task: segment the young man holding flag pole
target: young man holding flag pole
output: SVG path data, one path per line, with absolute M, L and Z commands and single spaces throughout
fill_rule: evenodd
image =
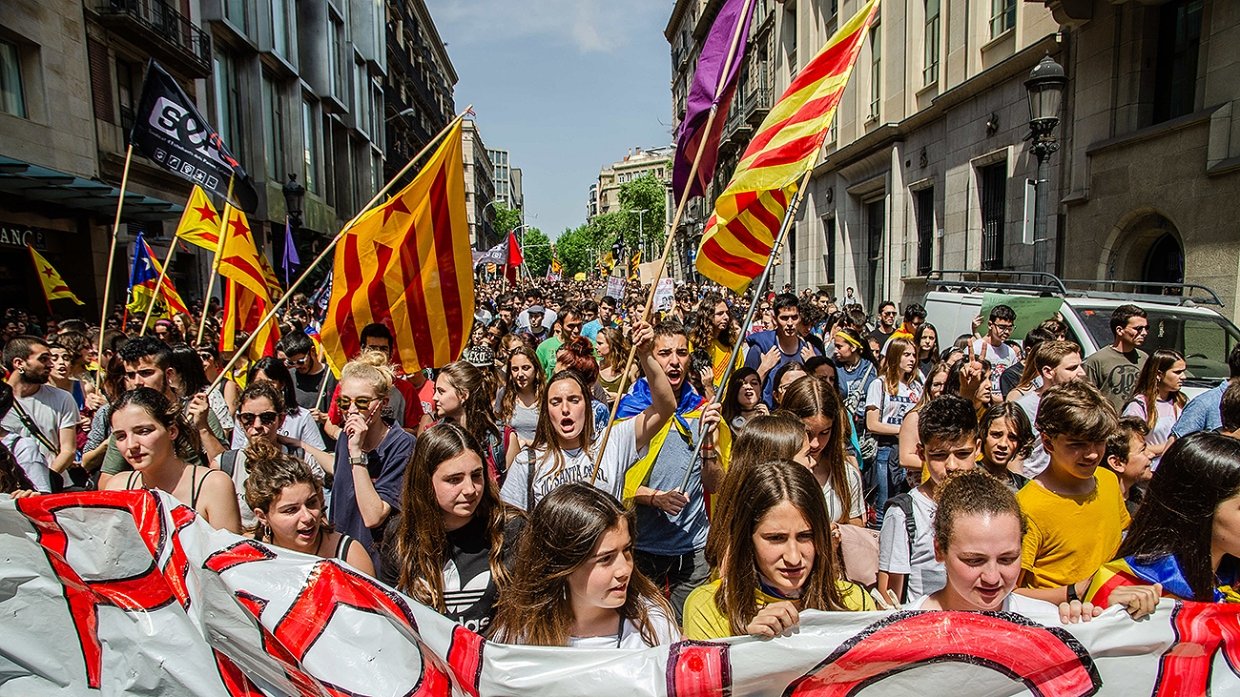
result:
M 715 212 L 701 241 L 696 263 L 700 273 L 742 294 L 755 276 L 760 276 L 759 293 L 769 279 L 772 262 L 800 202 L 863 41 L 878 6 L 878 0 L 869 0 L 827 43 L 814 59 L 799 73 L 765 119 L 746 150 L 729 185 L 716 201 Z M 725 386 L 744 337 L 743 331 L 731 353 L 724 379 Z M 705 438 L 698 441 L 684 481 L 688 480 Z M 691 184 L 708 137 L 704 138 L 689 177 Z M 755 301 L 745 319 L 746 325 L 753 321 Z M 778 231 L 770 230 L 772 220 L 781 219 Z M 668 246 L 658 268 L 657 283 L 668 250 Z M 763 231 L 771 240 L 770 246 L 765 245 Z M 679 208 L 672 229 L 679 223 Z M 682 209 L 687 197 L 682 197 Z
M 471 104 L 438 133 L 393 177 L 387 182 L 357 214 L 345 224 L 333 239 L 305 269 L 294 283 L 261 319 L 258 324 L 259 329 L 272 319 L 293 296 L 312 271 L 331 253 L 353 226 L 381 200 L 383 196 L 429 152 L 468 115 L 474 114 Z M 235 350 L 232 358 L 206 391 L 211 392 L 229 375 L 241 356 L 245 354 L 251 344 L 260 333 L 256 330 Z
M 677 207 L 666 236 L 663 252 L 656 267 L 649 296 L 640 319 L 649 318 L 653 306 L 654 292 L 665 271 L 666 261 L 674 240 L 674 232 L 678 227 L 688 201 L 696 189 L 704 194 L 706 184 L 695 177 L 712 142 L 717 146 L 719 134 L 713 130 L 721 107 L 726 115 L 739 76 L 754 0 L 730 0 L 719 12 L 705 42 L 715 49 L 709 55 L 704 47 L 694 79 L 694 88 L 701 88 L 701 82 L 709 81 L 711 72 L 718 71 L 712 95 L 702 95 L 710 100 L 703 127 L 698 131 L 691 128 L 703 112 L 686 116 L 681 131 L 674 169 L 674 184 L 682 186 Z M 600 439 L 590 481 L 592 485 L 597 477 L 600 465 L 621 402 L 619 398 L 613 403 L 609 421 Z M 623 395 L 629 387 L 628 378 L 636 357 L 636 345 L 629 351 L 617 391 Z M 685 178 L 677 176 L 682 169 L 684 153 L 696 140 L 697 147 Z M 722 62 L 716 62 L 725 39 L 727 48 Z M 717 152 L 711 152 L 708 170 L 713 171 Z
M 716 211 L 701 242 L 696 264 L 702 274 L 740 293 L 745 290 L 751 277 L 753 260 L 735 253 L 725 237 L 737 234 L 733 226 L 744 216 L 752 216 L 751 207 L 760 206 L 769 214 L 770 202 L 778 203 L 778 197 L 762 201 L 767 192 L 756 190 L 754 179 L 760 180 L 763 168 L 771 168 L 779 175 L 781 166 L 804 167 L 766 259 L 753 296 L 760 297 L 767 287 L 776 258 L 802 202 L 837 106 L 878 5 L 878 0 L 870 0 L 831 38 L 823 49 L 798 75 L 763 123 L 743 156 L 732 181 L 716 203 Z M 790 138 L 779 131 L 786 126 L 793 128 L 815 122 L 811 147 L 796 147 L 796 137 L 805 131 L 798 129 Z M 746 336 L 741 332 L 732 348 L 722 381 L 726 387 Z M 765 149 L 792 146 L 788 155 L 776 162 Z M 751 302 L 741 327 L 751 326 L 760 302 Z M 721 219 L 722 203 L 736 209 L 730 220 Z M 758 193 L 745 207 L 735 199 Z M 725 391 L 721 389 L 713 397 L 717 402 Z M 700 441 L 693 456 L 697 457 L 702 445 Z

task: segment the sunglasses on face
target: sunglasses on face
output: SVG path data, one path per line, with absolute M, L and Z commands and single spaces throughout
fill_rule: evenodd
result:
M 245 412 L 239 412 L 237 415 L 238 422 L 244 427 L 251 427 L 257 418 L 263 425 L 269 426 L 275 423 L 278 417 L 278 413 L 274 411 L 268 411 L 257 414 Z
M 347 412 L 351 406 L 356 406 L 359 411 L 366 411 L 372 404 L 377 401 L 375 398 L 367 397 L 359 397 L 352 399 L 348 397 L 342 396 L 337 398 L 336 403 L 340 411 Z
M 303 356 L 296 359 L 289 358 L 284 360 L 284 364 L 288 367 L 302 366 L 307 362 L 308 358 L 307 356 Z

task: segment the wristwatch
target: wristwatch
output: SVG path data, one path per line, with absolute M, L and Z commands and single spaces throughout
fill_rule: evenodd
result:
M 354 457 L 350 456 L 348 459 L 348 464 L 352 466 L 366 466 L 369 464 L 369 460 L 366 454 L 358 457 Z

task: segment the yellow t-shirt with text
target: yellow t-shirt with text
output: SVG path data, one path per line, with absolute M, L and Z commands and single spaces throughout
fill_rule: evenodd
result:
M 1114 557 L 1122 538 L 1122 533 L 1130 522 L 1117 477 L 1110 471 L 1099 468 L 1094 475 L 1096 487 L 1090 494 L 1075 496 L 1058 494 L 1050 491 L 1035 480 L 1025 485 L 1016 496 L 1028 521 L 1028 532 L 1023 540 L 1021 564 L 1023 572 L 1021 585 L 1032 588 L 1058 588 L 1086 579 Z

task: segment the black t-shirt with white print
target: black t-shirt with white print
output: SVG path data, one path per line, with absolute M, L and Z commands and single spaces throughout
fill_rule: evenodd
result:
M 499 591 L 492 576 L 489 560 L 491 544 L 486 522 L 481 516 L 476 516 L 471 522 L 461 528 L 447 533 L 448 557 L 443 568 L 444 599 L 446 608 L 445 616 L 477 633 L 484 633 L 493 618 Z M 510 570 L 515 559 L 516 543 L 525 522 L 521 515 L 513 515 L 505 524 L 502 557 L 504 563 Z M 395 559 L 393 545 L 384 545 L 379 580 L 396 588 L 403 564 Z

